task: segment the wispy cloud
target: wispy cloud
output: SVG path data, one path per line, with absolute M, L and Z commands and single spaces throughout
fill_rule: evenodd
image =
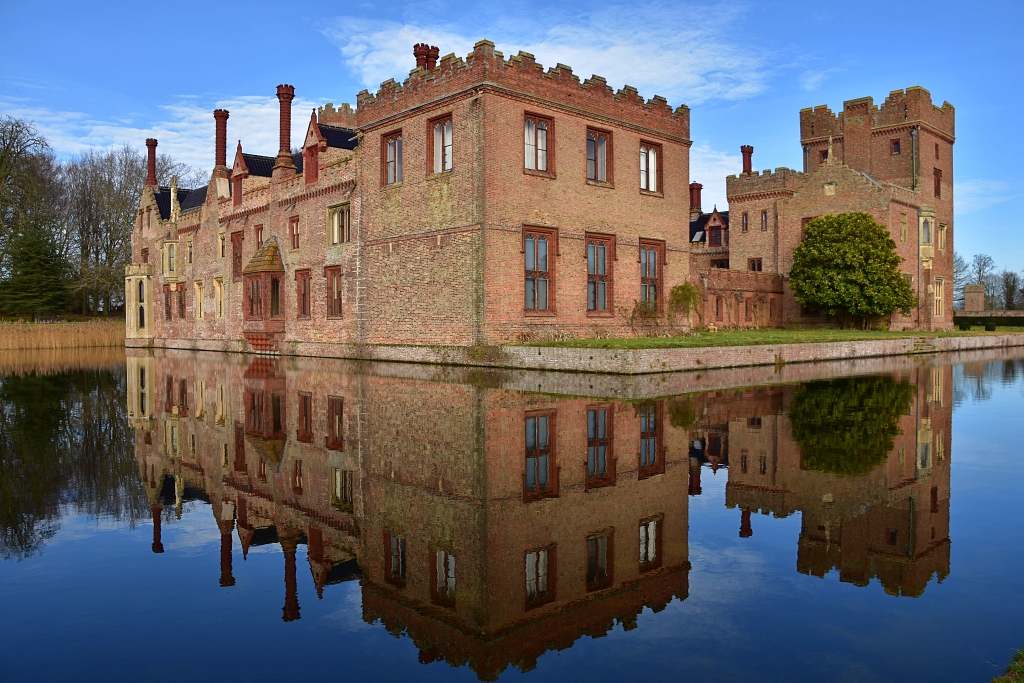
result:
M 31 99 L 0 97 L 0 113 L 33 121 L 55 151 L 62 156 L 75 154 L 91 148 L 104 148 L 126 144 L 139 148 L 144 147 L 144 139 L 151 137 L 159 140 L 159 151 L 200 169 L 212 168 L 214 161 L 214 133 L 213 108 L 224 108 L 230 111 L 228 130 L 229 148 L 233 140 L 241 139 L 247 152 L 271 155 L 276 153 L 278 145 L 278 102 L 275 97 L 253 96 L 238 96 L 230 98 L 205 101 L 195 97 L 182 98 L 160 106 L 161 116 L 147 125 L 139 125 L 134 117 L 99 119 L 78 111 L 60 111 L 41 106 Z M 304 99 L 296 99 L 293 103 L 292 132 L 293 144 L 297 144 L 305 133 L 308 113 L 318 104 Z
M 828 80 L 832 75 L 841 71 L 838 67 L 818 70 L 806 70 L 800 75 L 799 80 L 800 87 L 806 91 L 811 91 L 816 90 Z
M 715 206 L 723 210 L 728 208 L 726 196 L 725 178 L 729 175 L 737 175 L 742 169 L 742 161 L 740 155 L 735 155 L 713 149 L 705 143 L 700 145 L 695 145 L 691 148 L 690 167 L 690 177 L 692 182 L 700 182 L 703 186 L 701 201 L 703 211 L 708 212 Z
M 322 32 L 338 46 L 344 63 L 370 91 L 389 78 L 401 79 L 414 65 L 411 50 L 412 43 L 426 41 L 439 46 L 443 53 L 467 54 L 477 40 L 487 36 L 507 55 L 522 50 L 533 53 L 543 65 L 570 64 L 582 78 L 594 72 L 606 78 L 615 88 L 627 84 L 637 87 L 646 98 L 660 93 L 674 104 L 697 104 L 715 98 L 734 100 L 752 96 L 764 90 L 769 76 L 766 56 L 730 40 L 729 30 L 741 13 L 734 6 L 688 7 L 655 3 L 616 6 L 586 14 L 560 16 L 553 10 L 544 17 L 550 20 L 539 26 L 528 20 L 515 23 L 499 22 L 478 22 L 471 26 L 422 21 L 412 22 L 383 22 L 341 17 Z
M 1000 180 L 975 179 L 957 180 L 955 190 L 954 203 L 956 214 L 967 214 L 982 211 L 994 205 L 1016 198 L 1009 182 Z

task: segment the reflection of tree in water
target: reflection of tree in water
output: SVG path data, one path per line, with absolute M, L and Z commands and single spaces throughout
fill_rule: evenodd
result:
M 1005 386 L 1010 386 L 1018 383 L 1020 378 L 1024 375 L 1024 360 L 1018 359 L 984 363 L 970 363 L 954 366 L 953 371 L 953 406 L 959 406 L 969 399 L 977 402 L 986 401 L 992 398 L 994 386 L 999 383 Z
M 125 374 L 103 370 L 50 375 L 27 374 L 0 378 L 0 557 L 23 557 L 36 553 L 57 530 L 62 507 L 68 506 L 78 514 L 107 515 L 131 523 L 149 513 L 133 453 L 133 435 L 123 414 Z
M 788 409 L 793 438 L 804 449 L 803 467 L 821 472 L 855 476 L 865 475 L 885 460 L 893 449 L 895 436 L 899 433 L 898 423 L 901 416 L 908 414 L 916 388 L 905 381 L 896 381 L 888 377 L 857 377 L 806 383 L 796 390 Z

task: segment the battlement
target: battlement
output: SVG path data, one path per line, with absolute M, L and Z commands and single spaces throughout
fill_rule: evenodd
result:
M 903 90 L 892 90 L 880 107 L 875 106 L 871 97 L 865 97 L 845 101 L 842 113 L 834 113 L 825 105 L 802 109 L 800 113 L 801 141 L 820 140 L 828 137 L 839 138 L 843 136 L 846 122 L 864 117 L 870 120 L 870 126 L 872 130 L 907 124 L 925 124 L 951 137 L 955 135 L 955 111 L 952 105 L 945 101 L 941 107 L 933 105 L 929 91 L 919 86 L 914 86 Z
M 727 195 L 731 202 L 733 197 L 770 192 L 787 191 L 795 191 L 802 183 L 807 174 L 789 168 L 781 167 L 772 171 L 767 169 L 760 174 L 754 172 L 749 174 L 731 175 L 726 177 Z
M 665 98 L 656 95 L 645 101 L 635 88 L 627 85 L 617 91 L 607 85 L 606 79 L 596 75 L 581 82 L 569 66 L 561 64 L 546 69 L 530 54 L 522 51 L 506 60 L 490 41 L 484 40 L 477 43 L 464 61 L 453 54 L 445 55 L 432 72 L 417 66 L 401 85 L 393 79 L 385 81 L 375 95 L 363 90 L 357 96 L 357 118 L 359 127 L 365 128 L 389 117 L 450 95 L 468 90 L 503 89 L 544 99 L 550 102 L 646 127 L 677 137 L 689 139 L 689 108 L 684 104 L 672 110 Z
M 319 107 L 317 111 L 317 121 L 321 124 L 337 126 L 345 128 L 355 128 L 357 124 L 357 112 L 347 103 L 343 103 L 336 109 L 332 103 L 327 103 L 323 107 Z

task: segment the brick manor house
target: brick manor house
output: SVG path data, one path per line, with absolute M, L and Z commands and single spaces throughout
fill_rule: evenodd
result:
M 388 79 L 376 94 L 361 91 L 355 108 L 328 104 L 313 111 L 298 154 L 290 146 L 292 85 L 278 85 L 280 142 L 276 157 L 251 154 L 238 142 L 232 166 L 227 166 L 227 110 L 216 110 L 216 164 L 206 188 L 158 187 L 155 170 L 157 140 L 148 139 L 149 169 L 132 238 L 132 264 L 126 268 L 126 334 L 129 345 L 347 356 L 346 349 L 378 344 L 474 346 L 552 338 L 629 335 L 629 317 L 638 305 L 665 317 L 667 296 L 675 286 L 692 281 L 704 294 L 704 304 L 691 320 L 675 320 L 676 325 L 770 326 L 828 324 L 813 312 L 800 311 L 785 283 L 801 223 L 820 213 L 867 209 L 892 230 L 921 296 L 922 308 L 893 326 L 943 327 L 951 325 L 952 237 L 953 106 L 932 107 L 928 93 L 919 87 L 893 93 L 879 110 L 867 99 L 849 102 L 839 118 L 823 107 L 800 112 L 806 170 L 753 174 L 746 146 L 743 175 L 727 179 L 732 214 L 745 228 L 729 237 L 729 212 L 700 213 L 700 186 L 689 179 L 689 109 L 656 96 L 645 102 L 629 85 L 616 92 L 598 75 L 581 82 L 565 64 L 544 70 L 528 52 L 506 58 L 483 40 L 465 60 L 420 43 L 413 48 L 417 66 L 402 85 Z M 935 200 L 919 180 L 927 164 L 935 167 Z

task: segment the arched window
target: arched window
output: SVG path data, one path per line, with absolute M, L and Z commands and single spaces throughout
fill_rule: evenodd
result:
M 144 306 L 139 306 L 138 311 L 138 329 L 145 329 L 145 310 Z
M 138 284 L 138 294 L 137 303 L 145 303 L 144 288 L 144 281 L 139 279 Z

